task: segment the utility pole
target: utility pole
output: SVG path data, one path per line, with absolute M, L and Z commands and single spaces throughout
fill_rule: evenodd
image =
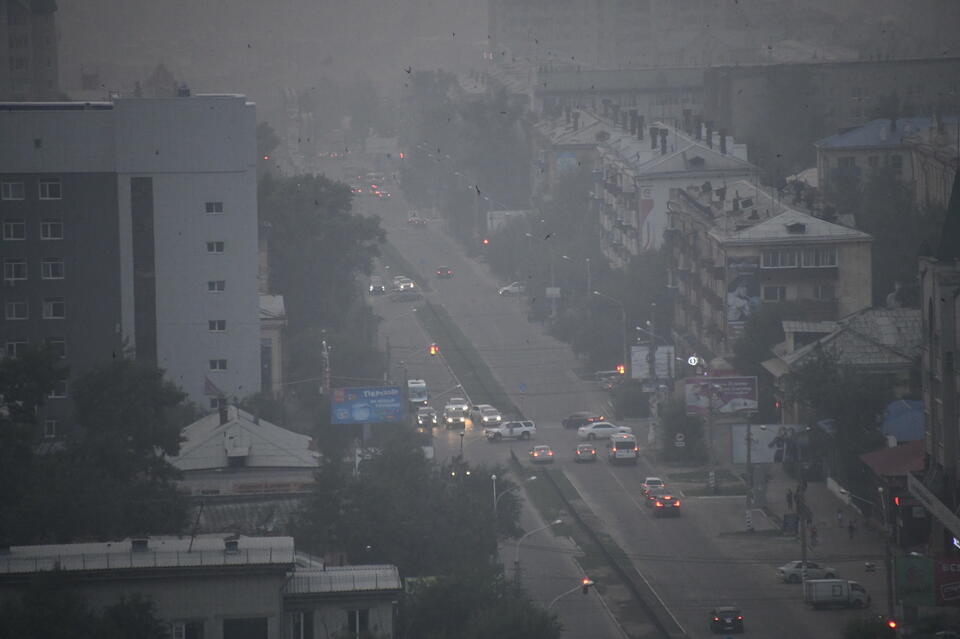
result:
M 331 376 L 329 350 L 325 336 L 325 330 L 322 330 L 322 340 L 321 344 L 323 363 L 323 374 L 321 391 L 324 396 L 329 395 L 331 388 Z
M 648 350 L 648 354 L 649 374 L 651 382 L 655 383 L 658 381 L 656 373 L 656 356 L 657 344 L 656 321 L 656 303 L 651 301 L 651 314 L 649 335 L 650 339 L 650 346 Z
M 592 287 L 591 269 L 590 258 L 586 257 L 585 259 L 586 263 L 586 275 L 588 311 L 588 327 L 592 328 Z

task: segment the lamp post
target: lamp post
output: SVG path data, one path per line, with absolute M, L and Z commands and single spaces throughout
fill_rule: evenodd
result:
M 625 307 L 621 301 L 595 290 L 594 289 L 593 294 L 608 300 L 618 305 L 621 311 L 622 331 L 623 364 L 626 376 L 631 374 L 629 356 L 629 346 L 627 336 L 627 317 Z
M 526 533 L 518 540 L 515 547 L 514 570 L 514 575 L 516 583 L 520 581 L 520 548 L 523 541 L 530 536 L 547 529 L 555 525 L 561 524 L 563 520 L 557 519 L 549 523 Z
M 895 618 L 895 605 L 894 588 L 892 564 L 892 552 L 890 540 L 891 534 L 886 517 L 886 511 L 885 492 L 883 486 L 878 486 L 878 490 L 881 507 L 881 512 L 884 518 L 883 525 L 884 549 L 884 561 L 888 618 Z M 840 493 L 848 498 L 857 500 L 874 507 L 874 502 L 854 494 L 845 489 L 840 489 Z

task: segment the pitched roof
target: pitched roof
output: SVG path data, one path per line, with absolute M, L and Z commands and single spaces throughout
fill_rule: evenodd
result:
M 902 308 L 892 309 L 866 309 L 848 316 L 837 321 L 837 329 L 824 337 L 782 357 L 787 365 L 793 367 L 820 348 L 826 349 L 843 364 L 873 368 L 910 366 L 919 355 L 922 345 L 921 315 L 919 309 Z
M 862 231 L 830 222 L 790 208 L 781 213 L 747 228 L 736 231 L 710 230 L 711 234 L 728 243 L 744 243 L 767 242 L 780 239 L 798 242 L 819 241 L 871 241 L 872 236 Z M 802 232 L 791 231 L 788 227 L 797 228 L 792 225 L 802 225 Z M 748 184 L 750 189 L 756 188 Z M 753 194 L 752 190 L 748 193 Z
M 912 472 L 922 471 L 924 467 L 924 441 L 921 439 L 897 446 L 874 451 L 860 455 L 860 459 L 867 465 L 879 476 L 902 476 Z
M 318 466 L 319 455 L 310 449 L 312 438 L 282 428 L 264 420 L 260 420 L 234 406 L 227 406 L 228 420 L 221 425 L 219 413 L 213 413 L 184 428 L 182 432 L 184 439 L 180 447 L 179 455 L 170 459 L 171 463 L 179 469 L 185 471 L 228 467 L 230 457 L 245 457 L 245 467 L 301 468 Z
M 934 125 L 933 118 L 929 116 L 900 118 L 896 118 L 896 128 L 891 128 L 892 123 L 891 119 L 877 119 L 856 128 L 826 137 L 816 142 L 814 146 L 824 149 L 846 149 L 861 148 L 890 149 L 899 147 L 904 145 L 904 137 L 913 135 Z M 958 122 L 958 117 L 942 117 L 944 122 Z

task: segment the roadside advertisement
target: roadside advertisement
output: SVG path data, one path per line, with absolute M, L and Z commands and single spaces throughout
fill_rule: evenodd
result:
M 730 416 L 744 412 L 756 411 L 758 407 L 757 377 L 717 376 L 702 376 L 685 379 L 684 395 L 687 415 L 694 415 L 704 417 L 712 410 L 715 415 Z
M 933 581 L 936 606 L 946 606 L 955 607 L 960 606 L 960 558 L 939 557 L 933 560 Z
M 942 556 L 934 558 L 912 554 L 895 557 L 896 597 L 903 605 L 949 607 L 960 607 L 960 559 Z
M 728 257 L 726 264 L 727 281 L 725 306 L 726 312 L 727 338 L 731 340 L 739 338 L 743 333 L 745 322 L 754 311 L 761 305 L 759 271 L 759 257 Z
M 747 447 L 750 446 L 750 457 L 752 463 L 777 463 L 783 461 L 783 437 L 784 425 L 776 424 L 753 424 L 750 428 L 750 437 L 749 444 L 747 438 L 748 424 L 732 424 L 731 429 L 731 462 L 737 464 L 747 463 Z
M 332 388 L 331 409 L 331 423 L 336 424 L 402 423 L 406 416 L 406 403 L 401 387 L 361 387 L 357 388 Z
M 631 345 L 631 364 L 630 369 L 632 378 L 644 381 L 651 380 L 650 371 L 650 344 Z M 660 345 L 656 347 L 654 367 L 655 380 L 668 380 L 673 378 L 675 355 L 673 345 Z

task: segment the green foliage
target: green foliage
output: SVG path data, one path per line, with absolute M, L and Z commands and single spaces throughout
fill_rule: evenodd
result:
M 381 443 L 380 452 L 361 464 L 359 476 L 351 474 L 339 458 L 328 457 L 318 472 L 317 486 L 295 526 L 297 540 L 316 553 L 344 549 L 353 562 L 396 564 L 404 575 L 444 575 L 485 565 L 492 561 L 496 552 L 498 535 L 516 534 L 519 505 L 512 491 L 514 487 L 499 468 L 470 467 L 461 463 L 437 465 L 425 459 L 418 442 L 410 432 L 404 431 Z M 492 484 L 489 476 L 498 473 L 497 490 L 503 495 L 498 502 L 496 519 L 492 513 Z
M 263 177 L 260 182 L 258 201 L 261 219 L 269 228 L 267 239 L 270 252 L 271 279 L 272 289 L 284 295 L 291 329 L 294 333 L 311 326 L 346 328 L 344 311 L 360 300 L 360 288 L 355 281 L 358 274 L 371 272 L 373 259 L 379 255 L 379 244 L 386 240 L 378 217 L 352 214 L 352 195 L 347 185 L 322 176 L 302 175 L 288 178 Z
M 897 636 L 896 633 L 887 627 L 884 619 L 879 617 L 873 617 L 869 618 L 862 618 L 850 620 L 846 625 L 843 632 L 843 639 L 893 639 Z

